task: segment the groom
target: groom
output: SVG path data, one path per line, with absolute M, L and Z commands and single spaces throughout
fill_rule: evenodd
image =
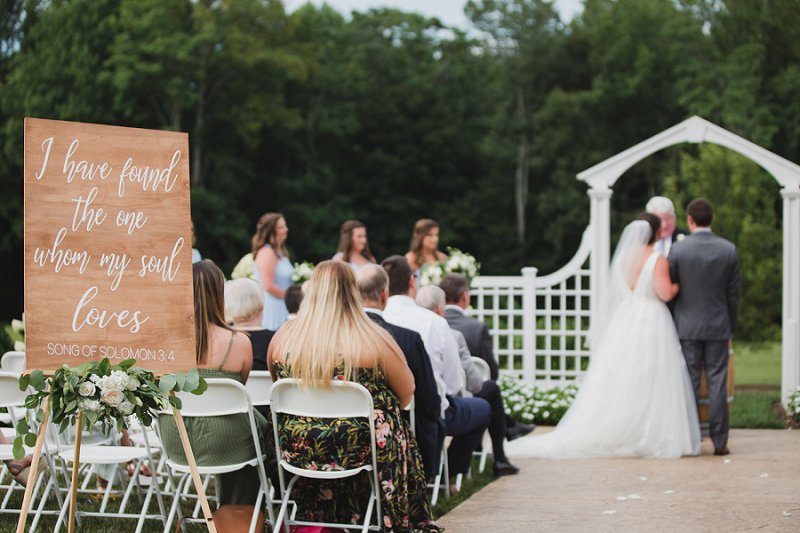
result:
M 735 246 L 730 242 L 714 234 L 710 227 L 713 217 L 713 209 L 710 203 L 703 199 L 695 199 L 687 205 L 687 220 L 691 235 L 673 245 L 669 258 L 672 281 L 680 285 L 680 291 L 675 300 L 673 315 L 696 398 L 699 394 L 701 371 L 705 368 L 709 390 L 710 418 L 709 429 L 715 455 L 727 455 L 729 451 L 727 444 L 729 428 L 727 396 L 728 349 L 736 326 L 740 285 L 740 266 Z

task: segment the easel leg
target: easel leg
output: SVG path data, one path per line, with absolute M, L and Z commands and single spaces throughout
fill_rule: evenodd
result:
M 75 514 L 77 502 L 78 477 L 80 454 L 82 431 L 82 425 L 83 411 L 79 409 L 76 425 L 76 433 L 72 476 L 70 491 L 71 495 L 70 504 L 68 524 L 68 533 L 74 533 L 75 527 Z
M 213 517 L 205 493 L 202 481 L 200 477 L 188 437 L 183 418 L 179 410 L 175 409 L 174 414 L 176 424 L 190 469 L 193 482 L 198 495 L 209 532 L 214 533 L 218 533 L 213 522 Z
M 30 467 L 29 480 L 33 481 L 37 479 L 39 466 L 39 461 L 45 437 L 45 433 L 48 421 L 49 409 L 49 397 L 45 399 L 43 409 L 43 417 L 38 431 L 35 449 Z M 25 489 L 23 501 L 16 531 L 18 533 L 23 533 L 26 523 L 31 500 L 32 493 L 35 483 L 29 482 Z

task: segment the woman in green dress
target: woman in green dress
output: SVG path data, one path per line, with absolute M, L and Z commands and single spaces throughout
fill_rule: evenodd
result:
M 196 349 L 196 361 L 200 375 L 206 378 L 230 378 L 245 384 L 252 366 L 252 349 L 250 341 L 245 333 L 235 331 L 224 322 L 224 277 L 222 272 L 211 260 L 203 260 L 193 265 Z M 210 466 L 248 461 L 256 456 L 249 420 L 246 414 L 199 418 L 186 418 L 185 423 L 197 464 L 203 466 Z M 220 505 L 231 504 L 255 504 L 260 484 L 256 467 L 246 467 L 238 471 L 216 476 L 216 492 Z M 170 457 L 179 462 L 186 464 L 186 459 L 173 417 L 169 415 L 161 415 L 160 422 L 162 442 Z M 272 456 L 274 465 L 274 445 L 271 438 L 267 441 L 263 436 L 270 435 L 266 420 L 259 412 L 254 412 L 262 452 Z
M 402 353 L 390 335 L 371 321 L 363 312 L 352 269 L 345 263 L 325 260 L 315 268 L 296 319 L 285 324 L 276 334 L 269 346 L 268 361 L 274 379 L 289 377 L 301 379 L 307 387 L 328 389 L 332 378 L 358 382 L 369 390 L 373 398 L 379 484 L 381 488 L 383 525 L 387 532 L 440 531 L 432 520 L 421 459 L 416 442 L 401 414 L 401 407 L 410 403 L 414 389 L 414 379 Z M 283 458 L 298 466 L 326 470 L 339 470 L 362 464 L 370 457 L 370 438 L 367 423 L 360 419 L 321 419 L 281 416 L 278 420 Z M 333 481 L 302 479 L 296 483 L 291 497 L 298 503 L 298 519 L 352 523 L 359 523 L 371 490 L 366 472 L 356 477 Z

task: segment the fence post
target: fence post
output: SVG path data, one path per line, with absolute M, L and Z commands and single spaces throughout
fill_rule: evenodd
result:
M 523 363 L 523 372 L 524 380 L 532 385 L 535 381 L 536 363 L 536 284 L 537 268 L 533 267 L 525 267 L 521 269 L 523 285 L 522 299 L 523 317 L 523 334 L 522 341 Z

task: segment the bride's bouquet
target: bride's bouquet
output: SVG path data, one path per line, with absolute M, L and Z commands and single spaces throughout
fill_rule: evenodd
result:
M 294 271 L 291 277 L 293 283 L 301 285 L 310 279 L 316 266 L 312 262 L 306 261 L 301 262 L 294 264 Z

